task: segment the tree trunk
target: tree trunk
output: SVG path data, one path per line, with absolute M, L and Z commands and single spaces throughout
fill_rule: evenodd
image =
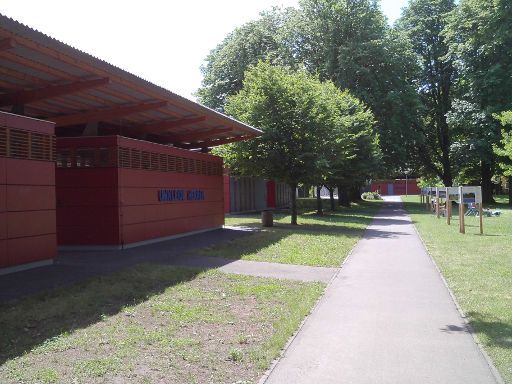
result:
M 508 179 L 508 204 L 511 205 L 512 205 L 512 176 L 509 176 Z
M 493 198 L 493 186 L 491 178 L 492 178 L 492 172 L 491 165 L 486 162 L 481 161 L 481 178 L 482 196 L 482 200 L 484 204 L 491 204 L 495 202 Z
M 358 186 L 355 186 L 351 188 L 350 199 L 353 202 L 358 202 L 362 200 L 361 198 L 360 189 Z
M 293 225 L 297 225 L 297 204 L 296 195 L 297 183 L 291 183 L 289 184 L 291 191 L 291 224 Z
M 304 196 L 305 198 L 309 198 L 310 196 L 310 187 L 309 185 L 305 185 L 303 186 L 304 190 Z
M 329 189 L 328 187 L 330 199 L 330 207 L 331 211 L 335 211 L 334 191 L 334 187 L 330 187 Z
M 323 215 L 323 211 L 321 195 L 320 196 L 322 186 L 317 186 L 317 192 L 316 190 L 317 198 L 317 214 L 319 215 Z
M 346 188 L 344 188 L 340 186 L 338 186 L 338 204 L 339 206 L 350 207 L 350 202 Z

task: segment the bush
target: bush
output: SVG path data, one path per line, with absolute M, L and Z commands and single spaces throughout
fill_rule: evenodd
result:
M 364 192 L 361 196 L 362 199 L 365 200 L 382 200 L 382 197 L 376 192 Z

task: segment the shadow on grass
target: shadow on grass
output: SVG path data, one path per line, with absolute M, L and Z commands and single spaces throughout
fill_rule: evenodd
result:
M 366 239 L 379 238 L 391 238 L 403 235 L 402 232 L 366 228 L 373 220 L 375 215 L 382 205 L 374 203 L 364 203 L 356 208 L 345 208 L 335 211 L 326 211 L 322 216 L 310 211 L 302 214 L 298 218 L 299 225 L 292 225 L 283 221 L 288 215 L 280 213 L 274 215 L 274 226 L 260 230 L 256 230 L 246 238 L 233 241 L 227 244 L 205 248 L 198 252 L 203 255 L 231 259 L 241 259 L 248 255 L 256 254 L 290 236 L 297 234 L 311 236 L 330 236 L 334 238 L 339 235 L 349 238 L 361 238 L 364 233 Z M 252 213 L 232 216 L 238 218 L 239 223 L 229 223 L 235 226 L 250 226 L 254 228 L 262 228 L 257 214 Z M 409 220 L 383 218 L 384 224 L 410 224 Z M 400 210 L 401 215 L 405 216 L 404 212 Z
M 485 334 L 488 339 L 490 344 L 493 345 L 508 349 L 512 349 L 512 324 L 503 322 L 489 317 L 477 312 L 468 312 L 467 314 L 470 320 L 470 323 L 476 332 Z
M 468 312 L 467 314 L 472 328 L 478 333 L 484 334 L 489 341 L 489 344 L 512 350 L 512 324 L 499 321 L 488 317 L 477 312 Z M 451 333 L 458 332 L 471 333 L 467 327 L 462 327 L 454 325 L 448 325 L 441 329 L 442 332 Z
M 0 365 L 8 360 L 22 355 L 60 335 L 65 335 L 99 322 L 107 316 L 119 313 L 123 308 L 141 303 L 150 297 L 163 292 L 169 287 L 194 279 L 201 270 L 195 269 L 155 265 L 141 264 L 135 267 L 107 276 L 101 276 L 63 288 L 53 290 L 27 298 L 0 304 Z

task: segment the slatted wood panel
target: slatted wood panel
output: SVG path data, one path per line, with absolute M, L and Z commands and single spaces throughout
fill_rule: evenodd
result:
M 51 135 L 37 133 L 25 130 L 6 127 L 0 127 L 0 156 L 5 157 L 19 159 L 24 159 L 44 161 L 55 161 L 55 137 Z
M 117 151 L 117 159 L 114 148 L 59 148 L 57 155 L 57 168 L 107 167 L 115 167 L 165 172 L 172 172 L 201 175 L 216 176 L 222 175 L 222 164 L 220 163 L 182 157 L 129 148 L 120 147 Z M 0 143 L 0 151 L 3 150 Z M 41 156 L 37 152 L 36 156 Z

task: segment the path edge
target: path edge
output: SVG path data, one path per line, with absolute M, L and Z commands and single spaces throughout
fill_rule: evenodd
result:
M 405 213 L 410 219 L 415 231 L 419 238 L 425 250 L 436 270 L 453 301 L 457 310 L 462 318 L 466 328 L 472 337 L 480 352 L 489 367 L 489 368 L 497 383 L 498 384 L 505 384 L 505 383 L 500 373 L 489 356 L 486 352 L 475 331 L 469 322 L 463 310 L 450 287 L 449 286 L 447 281 L 444 277 L 438 265 L 427 247 L 425 242 L 408 212 L 405 208 L 405 204 L 400 197 L 400 203 Z
M 275 358 L 269 368 L 265 372 L 262 376 L 257 383 L 260 384 L 265 384 L 268 379 L 278 364 L 282 359 L 288 350 L 291 345 L 298 335 L 311 315 L 325 298 L 325 294 L 329 288 L 332 284 L 334 280 L 342 270 L 343 266 L 347 263 L 352 256 L 355 250 L 364 236 L 370 226 L 375 221 L 378 214 L 384 207 L 381 206 L 363 232 L 361 237 L 354 245 L 350 250 L 343 262 L 341 264 L 336 272 L 329 281 L 324 289 L 324 291 L 310 311 L 305 317 L 300 324 L 294 333 L 289 339 L 286 344 L 281 351 L 278 357 Z M 504 383 L 497 383 L 500 384 L 506 384 Z

